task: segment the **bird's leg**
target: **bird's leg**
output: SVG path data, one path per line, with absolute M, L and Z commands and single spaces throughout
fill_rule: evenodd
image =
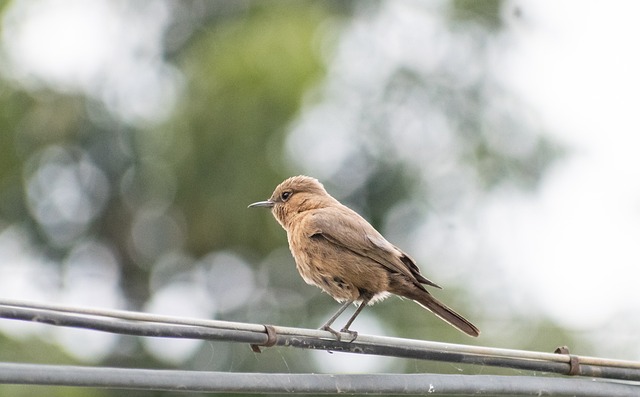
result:
M 330 327 L 333 322 L 345 311 L 347 307 L 353 303 L 353 300 L 349 301 L 346 301 L 332 317 L 328 319 L 326 323 L 321 326 L 320 329 L 323 330 L 327 331 L 331 333 L 335 336 L 338 341 L 340 341 L 341 337 L 340 333 L 334 330 Z
M 368 303 L 371 299 L 372 298 L 364 298 L 361 303 L 354 313 L 341 330 L 341 332 L 347 333 L 351 335 L 352 337 L 353 338 L 349 341 L 352 342 L 356 339 L 358 335 L 357 331 L 353 331 L 349 330 L 349 328 L 355 319 L 360 313 Z

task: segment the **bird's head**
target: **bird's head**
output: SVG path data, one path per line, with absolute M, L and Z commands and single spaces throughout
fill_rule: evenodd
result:
M 288 229 L 289 222 L 294 215 L 308 210 L 321 208 L 338 203 L 334 198 L 327 193 L 323 186 L 317 179 L 310 177 L 301 175 L 288 178 L 277 186 L 269 199 L 251 204 L 249 208 L 258 207 L 270 208 L 274 216 L 285 229 Z

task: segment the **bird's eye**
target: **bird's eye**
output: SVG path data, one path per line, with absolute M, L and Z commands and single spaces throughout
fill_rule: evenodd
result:
M 292 192 L 290 191 L 286 191 L 282 193 L 281 194 L 281 198 L 283 201 L 287 201 L 290 197 L 292 194 Z

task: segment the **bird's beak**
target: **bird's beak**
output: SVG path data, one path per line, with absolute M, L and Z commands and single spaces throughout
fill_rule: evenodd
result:
M 265 200 L 267 201 L 261 201 L 253 203 L 248 206 L 248 208 L 260 207 L 271 208 L 273 207 L 275 203 L 274 202 L 270 200 Z

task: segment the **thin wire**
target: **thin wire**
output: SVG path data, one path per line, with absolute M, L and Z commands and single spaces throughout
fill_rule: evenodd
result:
M 276 332 L 276 344 L 282 346 L 409 358 L 456 363 L 474 364 L 564 374 L 569 374 L 571 357 L 579 363 L 579 375 L 585 376 L 640 381 L 640 363 L 636 362 L 557 354 L 504 349 L 385 337 L 361 335 L 353 342 L 338 342 L 331 333 L 325 331 L 283 327 L 272 327 Z M 260 345 L 269 342 L 263 325 L 186 318 L 125 311 L 83 308 L 10 300 L 0 300 L 0 317 L 19 320 L 39 322 L 60 326 L 67 326 L 123 334 L 152 337 L 186 338 L 240 342 Z
M 39 303 L 20 300 L 0 299 L 0 306 L 7 306 L 37 309 L 93 316 L 162 324 L 181 325 L 263 333 L 265 325 L 205 319 L 199 319 L 120 310 L 78 307 L 54 304 Z M 517 357 L 523 359 L 552 361 L 553 362 L 569 363 L 569 356 L 562 354 L 540 352 L 457 344 L 420 340 L 375 336 L 358 334 L 357 342 L 391 346 L 399 344 L 409 347 L 439 349 L 437 350 L 501 357 Z M 640 362 L 633 361 L 608 359 L 586 356 L 579 356 L 580 364 L 603 366 L 640 369 Z M 322 338 L 335 339 L 334 335 L 326 331 L 280 326 L 273 326 L 277 334 L 282 335 L 301 336 L 313 338 Z

